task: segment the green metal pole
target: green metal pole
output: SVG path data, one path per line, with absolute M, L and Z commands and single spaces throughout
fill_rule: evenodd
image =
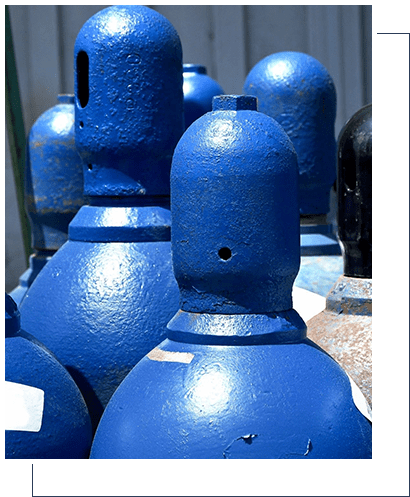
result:
M 21 225 L 25 255 L 27 264 L 31 251 L 31 232 L 28 217 L 25 210 L 24 199 L 24 181 L 25 151 L 26 141 L 19 89 L 17 72 L 15 60 L 11 28 L 8 4 L 5 7 L 5 50 L 6 73 L 5 96 L 6 122 L 16 189 L 19 213 Z

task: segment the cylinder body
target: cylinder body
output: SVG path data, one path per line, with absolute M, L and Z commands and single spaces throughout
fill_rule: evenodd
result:
M 82 207 L 70 225 L 68 242 L 60 249 L 33 284 L 22 305 L 22 319 L 27 331 L 33 329 L 40 314 L 45 324 L 37 333 L 38 338 L 54 352 L 68 369 L 80 387 L 91 413 L 94 430 L 110 397 L 131 368 L 150 350 L 164 338 L 166 324 L 178 308 L 179 293 L 172 270 L 170 246 L 169 174 L 174 147 L 183 131 L 182 53 L 178 35 L 173 26 L 162 16 L 143 5 L 112 6 L 96 14 L 81 29 L 75 44 L 76 98 L 75 121 L 76 141 L 84 166 L 84 192 L 90 197 L 90 205 Z
M 338 146 L 338 233 L 343 250 L 344 273 L 333 286 L 326 298 L 326 309 L 308 322 L 308 336 L 335 358 L 353 379 L 363 393 L 370 406 L 372 405 L 372 231 L 372 108 L 370 104 L 356 112 L 346 124 L 339 135 Z
M 148 353 L 132 370 L 113 395 L 102 417 L 95 436 L 91 453 L 91 458 L 371 458 L 371 424 L 359 408 L 354 397 L 351 383 L 338 364 L 306 337 L 306 326 L 292 306 L 291 291 L 299 260 L 298 170 L 294 149 L 284 130 L 272 119 L 256 110 L 256 99 L 250 96 L 227 96 L 214 97 L 213 111 L 201 117 L 190 126 L 178 144 L 174 156 L 171 176 L 172 238 L 173 267 L 181 292 L 181 309 L 168 324 L 168 338 Z
M 30 459 L 43 458 L 87 458 L 91 446 L 92 434 L 90 417 L 84 400 L 77 386 L 71 377 L 55 356 L 31 335 L 21 330 L 19 313 L 13 300 L 6 293 L 5 389 L 5 414 L 6 425 L 5 440 L 6 458 Z
M 27 142 L 26 166 L 25 171 L 25 197 L 26 207 L 30 222 L 32 235 L 32 246 L 34 253 L 30 256 L 29 267 L 19 278 L 19 285 L 9 293 L 19 306 L 31 284 L 47 262 L 62 245 L 67 241 L 69 224 L 82 205 L 86 204 L 86 199 L 83 193 L 83 176 L 82 163 L 75 146 L 74 131 L 74 95 L 58 95 L 59 103 L 41 115 L 34 124 L 30 131 Z

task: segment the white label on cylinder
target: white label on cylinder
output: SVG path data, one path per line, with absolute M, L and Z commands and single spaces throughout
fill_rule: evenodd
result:
M 165 351 L 158 348 L 154 348 L 147 356 L 150 360 L 162 362 L 176 362 L 188 364 L 193 360 L 194 354 L 190 353 L 183 352 L 179 352 Z
M 349 375 L 348 376 L 350 381 L 353 399 L 354 403 L 360 412 L 372 423 L 372 411 L 366 399 L 361 391 L 357 385 Z
M 5 381 L 5 430 L 19 431 L 38 432 L 40 431 L 42 424 L 44 405 L 44 391 L 38 388 L 13 382 Z

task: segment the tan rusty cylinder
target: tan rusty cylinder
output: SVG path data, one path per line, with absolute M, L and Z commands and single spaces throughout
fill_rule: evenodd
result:
M 338 141 L 338 162 L 337 181 L 338 203 L 338 237 L 342 247 L 343 257 L 344 273 L 337 281 L 326 297 L 326 309 L 308 321 L 307 336 L 329 353 L 345 370 L 360 389 L 371 407 L 372 403 L 372 183 L 372 107 L 370 103 L 355 113 L 341 131 Z
M 329 293 L 326 300 L 326 309 L 307 322 L 308 332 L 308 337 L 330 354 L 344 369 L 361 390 L 370 406 L 372 405 L 372 280 L 365 278 L 353 278 L 342 275 Z

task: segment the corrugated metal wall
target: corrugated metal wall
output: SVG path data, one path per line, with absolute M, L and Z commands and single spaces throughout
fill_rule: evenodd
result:
M 326 66 L 335 82 L 338 98 L 336 133 L 340 130 L 346 120 L 360 107 L 371 101 L 371 6 L 345 5 L 312 6 L 240 5 L 177 5 L 151 6 L 169 19 L 179 33 L 183 48 L 184 62 L 199 63 L 207 65 L 209 75 L 218 81 L 227 93 L 241 93 L 246 74 L 262 58 L 274 52 L 292 50 L 305 52 L 315 57 Z M 9 6 L 26 135 L 39 114 L 56 104 L 57 93 L 74 93 L 73 50 L 76 36 L 86 20 L 105 6 L 60 5 L 56 6 L 11 5 Z M 21 236 L 10 156 L 6 138 L 6 223 L 5 227 L 6 291 L 10 291 L 17 284 L 19 276 L 26 267 Z

